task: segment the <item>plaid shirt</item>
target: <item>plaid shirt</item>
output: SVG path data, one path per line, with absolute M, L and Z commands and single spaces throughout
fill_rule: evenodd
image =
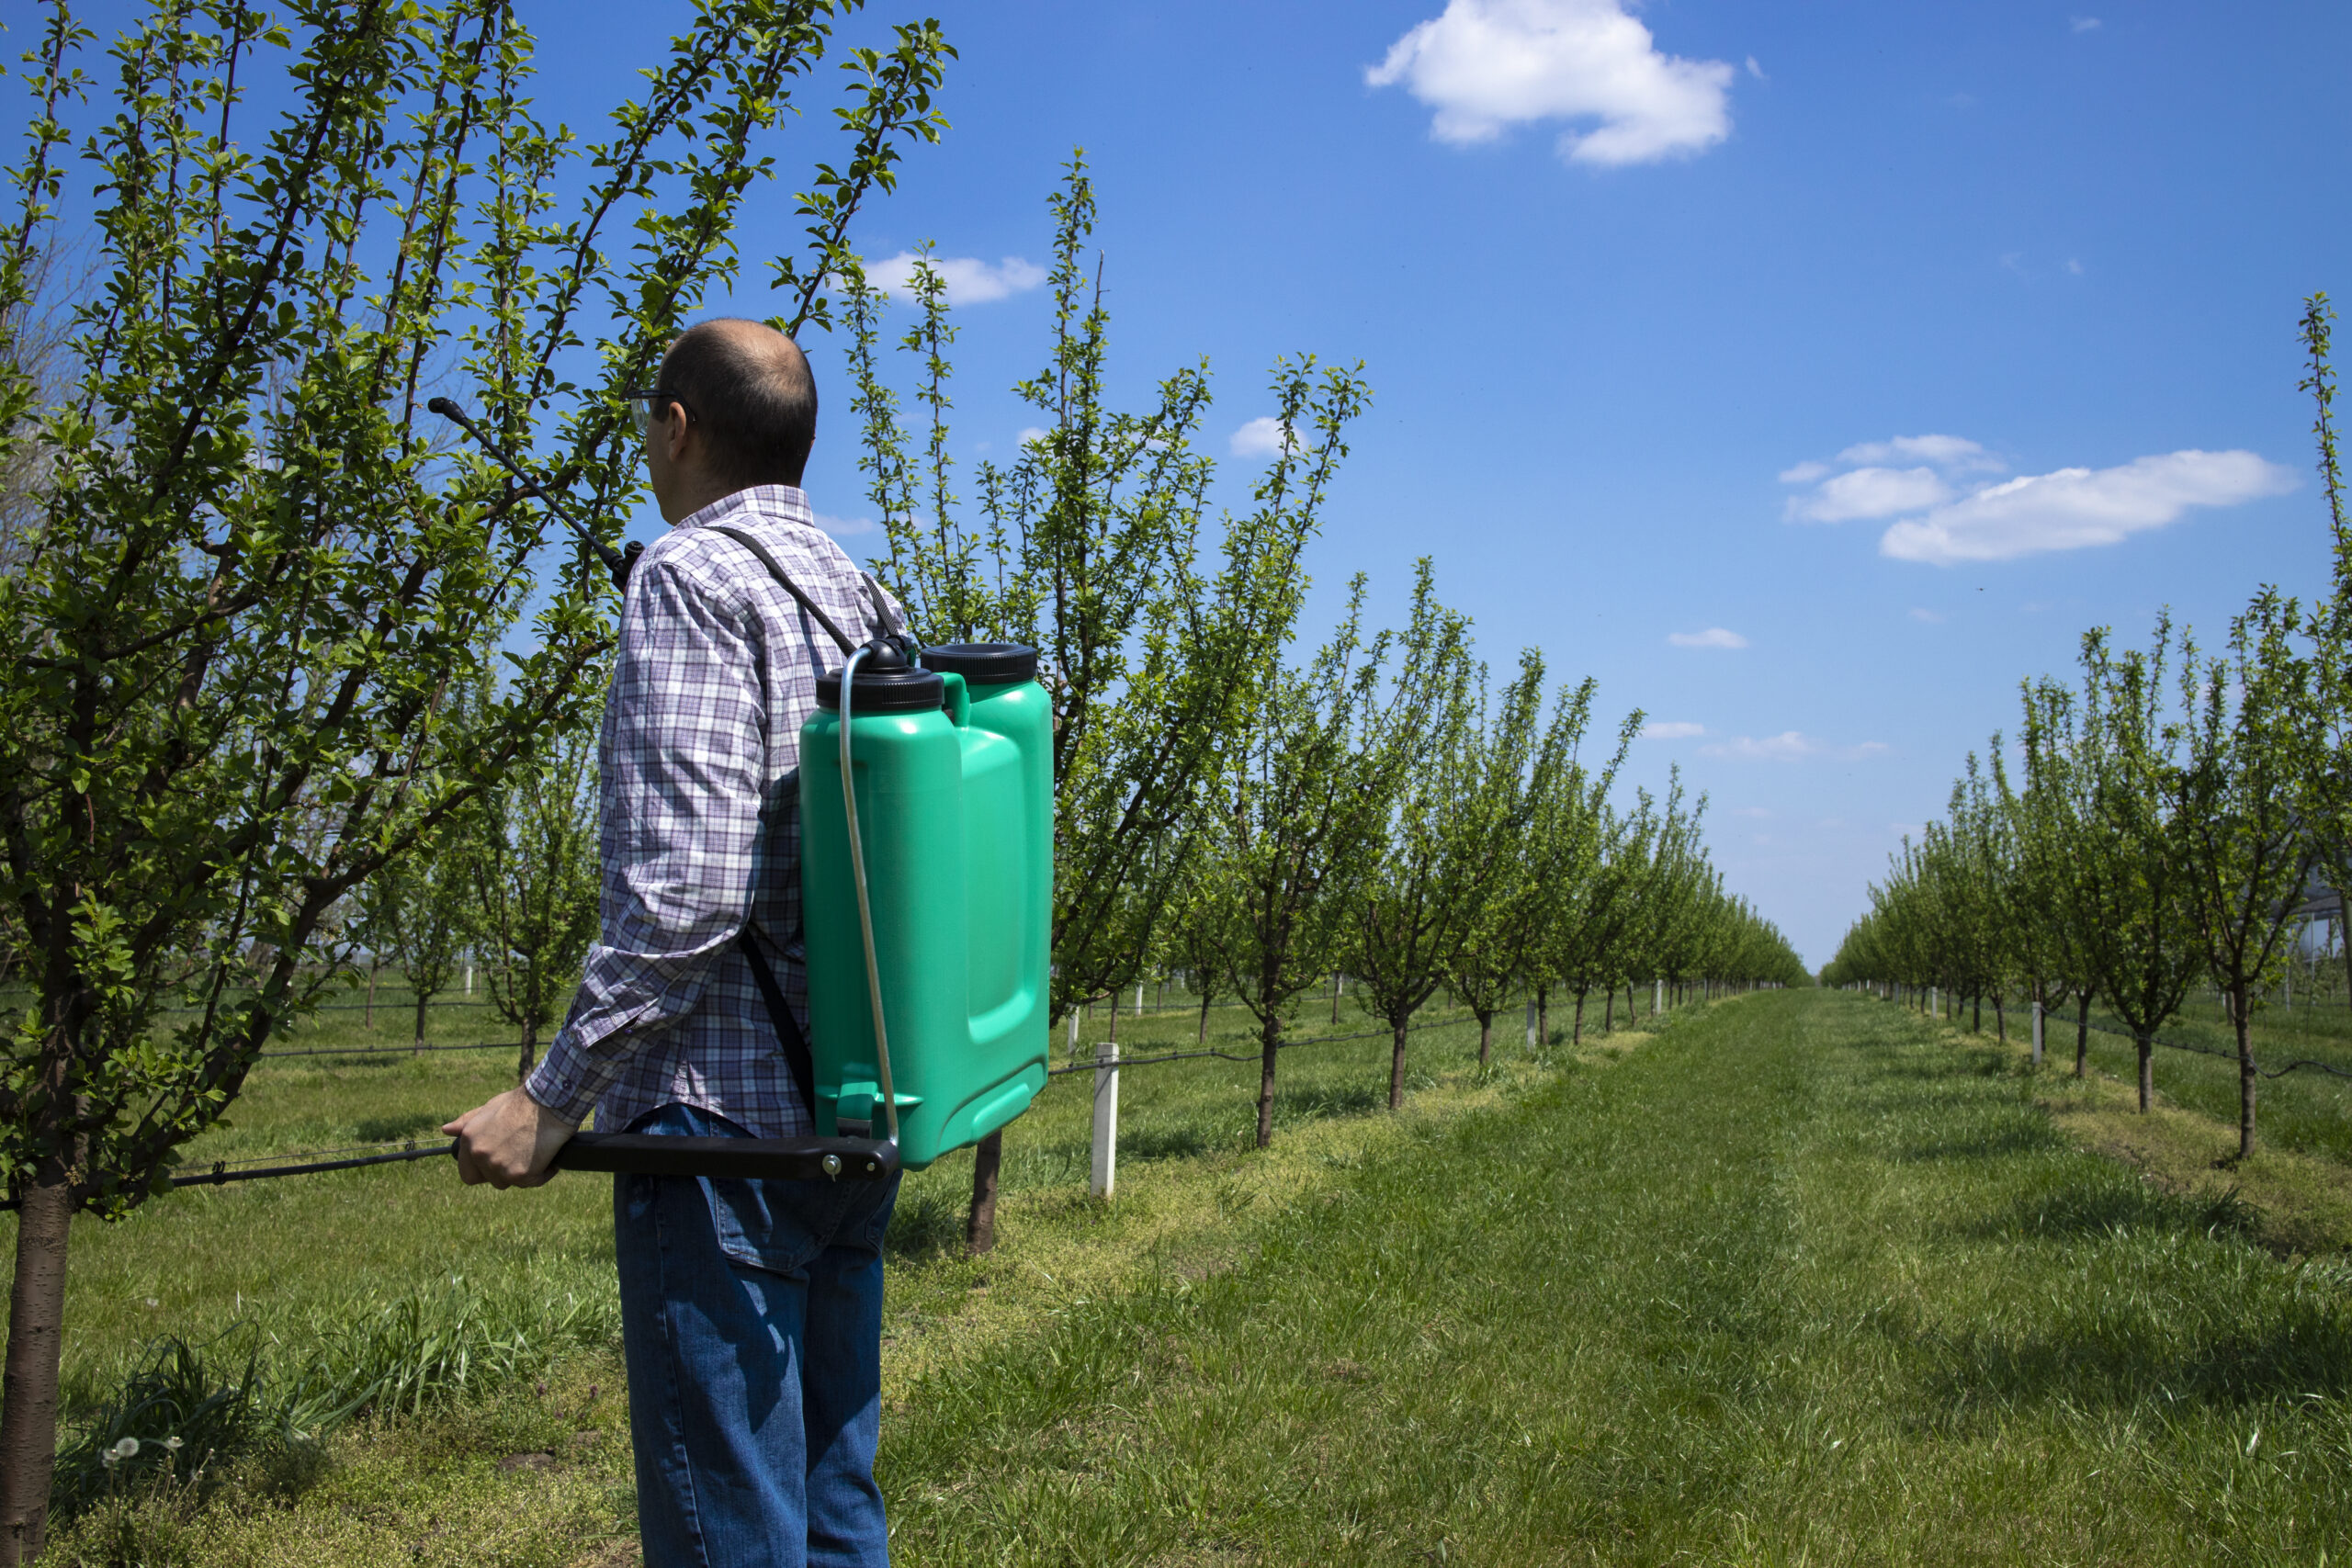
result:
M 567 1020 L 526 1086 L 531 1097 L 564 1117 L 617 1131 L 662 1104 L 689 1104 L 721 1115 L 762 1137 L 813 1131 L 737 938 L 749 912 L 805 1039 L 808 1021 L 799 885 L 798 729 L 815 707 L 815 675 L 844 657 L 745 546 L 712 530 L 726 525 L 758 537 L 801 589 L 851 636 L 866 636 L 876 618 L 857 567 L 815 524 L 802 491 L 762 485 L 731 494 L 686 518 L 643 553 L 628 581 L 601 738 L 601 930 Z

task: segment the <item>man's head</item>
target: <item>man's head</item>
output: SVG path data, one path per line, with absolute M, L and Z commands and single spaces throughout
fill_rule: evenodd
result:
M 655 497 L 666 520 L 674 523 L 733 491 L 759 484 L 799 485 L 813 439 L 819 401 L 808 362 L 792 340 L 764 323 L 719 318 L 696 324 L 679 335 L 663 356 L 647 434 L 648 464 Z

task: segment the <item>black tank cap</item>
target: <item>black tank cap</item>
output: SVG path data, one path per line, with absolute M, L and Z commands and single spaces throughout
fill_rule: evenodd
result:
M 919 657 L 928 670 L 962 675 L 968 682 L 986 684 L 1010 684 L 1035 680 L 1038 660 L 1036 649 L 1015 643 L 958 643 L 927 647 Z
M 861 662 L 854 682 L 853 695 L 854 717 L 870 714 L 938 711 L 944 705 L 945 684 L 937 673 L 921 669 L 872 670 Z M 841 670 L 836 669 L 820 673 L 816 680 L 817 705 L 823 710 L 838 712 L 840 705 Z

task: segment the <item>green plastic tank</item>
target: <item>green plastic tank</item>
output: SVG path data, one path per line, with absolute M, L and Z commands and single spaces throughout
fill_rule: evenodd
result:
M 1046 1082 L 1053 818 L 1050 705 L 1031 648 L 1006 644 L 956 644 L 924 650 L 921 668 L 859 669 L 852 683 L 852 765 L 904 1167 L 916 1169 L 1000 1128 L 1022 1113 Z M 840 776 L 840 671 L 818 679 L 818 709 L 800 731 L 803 908 L 819 1135 L 885 1134 L 881 1088 Z

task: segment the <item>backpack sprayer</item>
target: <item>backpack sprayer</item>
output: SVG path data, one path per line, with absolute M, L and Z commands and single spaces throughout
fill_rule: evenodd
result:
M 987 1136 L 1022 1113 L 1046 1081 L 1052 850 L 1051 716 L 1032 649 L 1017 644 L 955 644 L 925 649 L 900 635 L 854 644 L 751 534 L 714 528 L 747 547 L 842 652 L 843 666 L 817 677 L 818 709 L 800 729 L 801 880 L 812 1043 L 804 1042 L 749 925 L 740 941 L 818 1134 L 770 1139 L 578 1133 L 557 1154 L 557 1168 L 721 1178 L 882 1179 Z M 645 547 L 605 544 L 449 399 L 435 397 L 426 407 L 456 423 L 574 533 L 622 589 Z

